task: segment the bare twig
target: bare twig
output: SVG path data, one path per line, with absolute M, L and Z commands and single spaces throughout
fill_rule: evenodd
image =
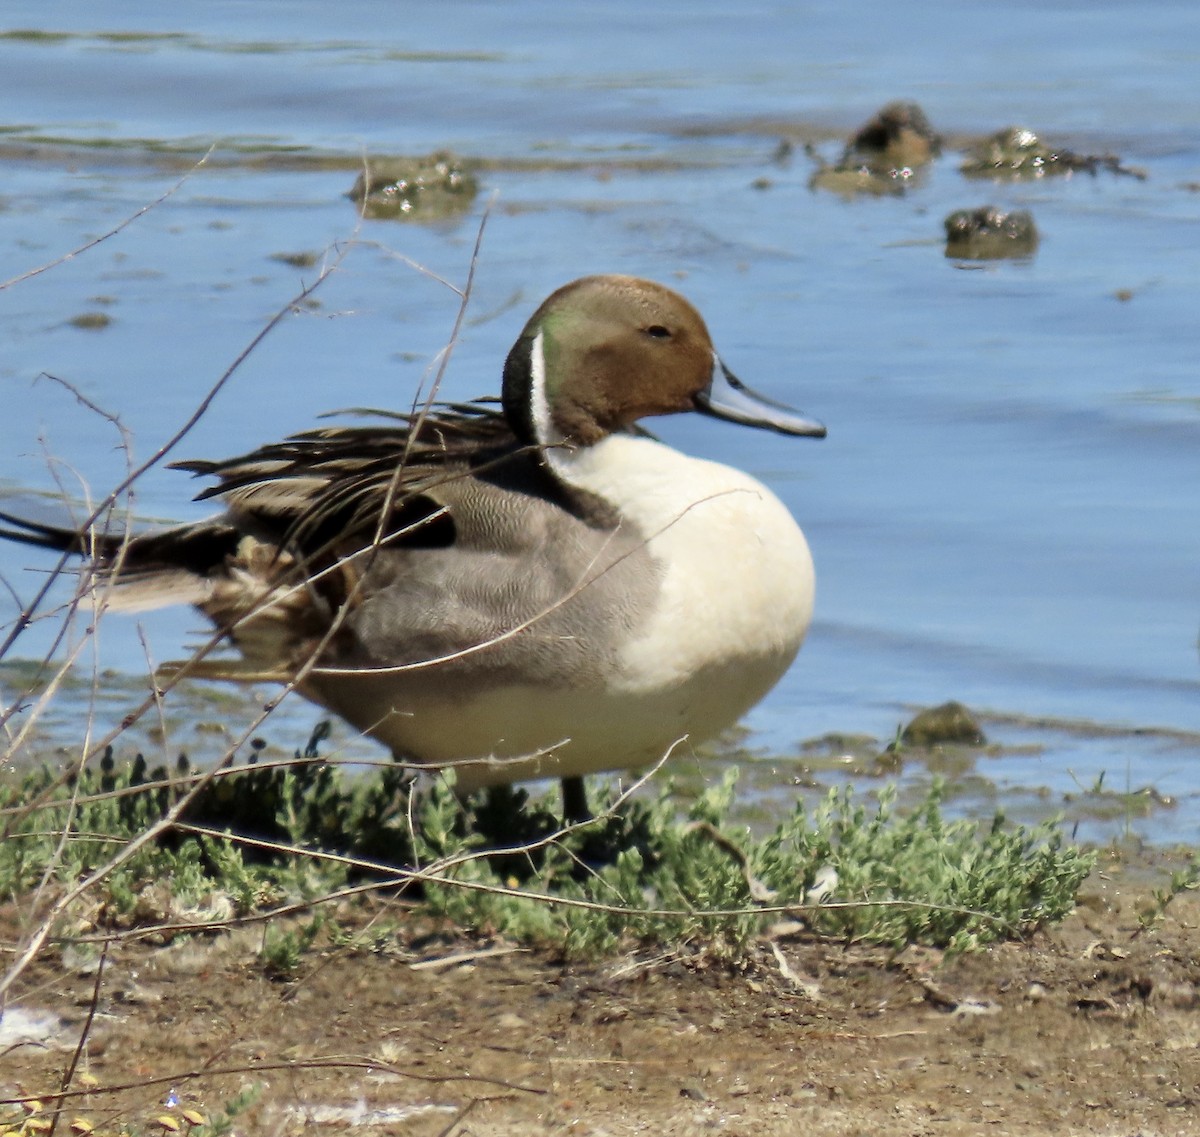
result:
M 179 190 L 207 161 L 216 148 L 216 142 L 206 152 L 178 181 L 156 199 L 137 210 L 112 229 L 48 263 L 29 270 L 6 281 L 0 282 L 0 291 L 27 280 L 69 261 L 113 237 L 135 221 L 164 202 Z
M 479 1103 L 480 1099 L 476 1098 L 472 1098 L 460 1109 L 456 1115 L 447 1126 L 440 1130 L 436 1137 L 449 1137 L 453 1130 L 458 1127 L 461 1123 L 474 1109 Z
M 410 970 L 437 972 L 468 963 L 473 963 L 481 959 L 500 957 L 527 951 L 528 949 L 515 946 L 502 946 L 455 953 L 419 961 L 408 965 Z
M 99 1002 L 108 950 L 108 943 L 102 947 L 98 962 L 95 980 L 86 1018 L 81 1031 L 80 1036 L 55 1097 L 57 1105 L 51 1122 L 50 1137 L 54 1135 L 61 1113 L 61 1107 L 65 1096 L 70 1089 L 77 1067 L 90 1034 Z
M 715 844 L 729 854 L 738 864 L 752 900 L 766 904 L 769 904 L 778 898 L 778 893 L 768 887 L 751 872 L 749 860 L 744 851 L 731 839 L 710 822 L 704 821 L 693 821 L 684 827 L 684 832 L 702 832 Z
M 340 265 L 353 244 L 338 247 L 336 256 L 324 265 L 316 278 L 276 312 L 251 340 L 208 391 L 183 425 L 144 462 L 132 469 L 91 512 L 81 528 L 90 532 L 97 521 L 148 470 L 163 459 L 199 422 L 216 397 L 248 357 L 277 325 L 319 287 Z M 163 690 L 156 688 L 123 722 L 66 769 L 55 784 L 43 791 L 42 798 L 47 796 L 66 779 L 86 766 L 87 762 L 161 700 Z M 57 576 L 62 573 L 73 554 L 65 551 L 58 559 L 46 581 L 22 611 L 10 633 L 0 645 L 1 659 L 32 619 L 34 613 L 44 600 Z M 205 655 L 221 642 L 225 634 L 224 630 L 217 630 L 201 650 Z M 74 604 L 80 601 L 90 586 L 88 577 L 81 577 Z M 4 725 L 21 701 L 17 701 L 0 714 L 0 726 Z M 113 576 L 119 573 L 127 541 L 113 568 Z M 274 704 L 270 704 L 267 711 L 252 724 L 250 731 L 256 730 Z M 105 606 L 102 600 L 94 617 L 98 620 Z M 54 685 L 59 684 L 66 671 L 61 669 Z M 37 806 L 39 799 L 34 799 L 28 806 Z M 174 684 L 169 682 L 164 689 L 169 690 Z M 42 698 L 43 704 L 48 697 L 48 691 Z
M 254 1073 L 330 1069 L 354 1069 L 386 1074 L 430 1084 L 467 1083 L 494 1086 L 523 1093 L 542 1095 L 549 1091 L 542 1088 L 473 1074 L 426 1074 L 399 1067 L 375 1057 L 363 1055 L 333 1055 L 301 1060 L 278 1062 L 262 1062 L 224 1067 L 203 1067 L 106 1086 L 67 1091 L 61 1095 L 65 1099 L 94 1095 L 118 1093 L 166 1084 L 179 1084 L 204 1078 Z M 19 1105 L 27 1101 L 31 1095 L 25 1094 L 18 1097 L 0 1098 L 0 1105 Z
M 198 781 L 154 824 L 127 845 L 108 862 L 80 881 L 50 906 L 36 929 L 30 933 L 9 970 L 0 980 L 0 1000 L 40 950 L 56 920 L 85 892 L 125 863 L 146 845 L 155 841 L 174 824 L 193 799 L 212 778 L 217 770 L 229 764 L 235 749 L 256 731 L 278 700 L 274 700 L 255 720 L 218 766 Z M 163 459 L 195 426 L 246 359 L 278 324 L 320 286 L 341 263 L 351 246 L 340 247 L 334 259 L 323 266 L 315 281 L 303 287 L 299 293 L 273 315 L 210 388 L 189 417 L 148 459 L 130 471 L 90 514 L 83 527 L 88 529 L 148 470 Z M 54 579 L 52 575 L 24 611 L 15 629 L 0 646 L 0 657 L 5 653 L 47 594 Z M 105 740 L 93 747 L 71 768 L 80 770 L 94 754 L 132 721 L 156 704 L 160 695 L 155 692 Z M 53 574 L 63 570 L 71 554 L 65 552 L 59 559 Z M 220 633 L 216 633 L 212 642 L 219 642 Z M 291 683 L 284 694 L 296 685 Z
M 214 401 L 246 360 L 280 323 L 302 305 L 341 264 L 353 243 L 335 247 L 336 254 L 331 262 L 325 263 L 313 282 L 302 287 L 300 291 L 273 314 L 208 390 L 182 425 L 145 460 L 128 473 L 92 511 L 81 527 L 89 530 L 120 497 L 144 474 L 163 460 L 194 428 L 204 416 Z M 19 633 L 45 598 L 55 573 L 60 572 L 74 554 L 67 552 L 61 555 L 49 581 L 41 589 L 19 618 L 17 627 L 0 645 L 0 658 L 5 654 Z

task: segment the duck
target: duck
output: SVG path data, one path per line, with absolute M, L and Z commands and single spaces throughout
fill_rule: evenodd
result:
M 181 675 L 245 683 L 282 682 L 390 749 L 397 761 L 428 770 L 453 770 L 457 792 L 544 778 L 561 779 L 565 819 L 588 817 L 583 776 L 653 765 L 684 740 L 695 745 L 733 725 L 775 685 L 796 657 L 813 617 L 814 569 L 806 536 L 777 495 L 744 471 L 673 450 L 638 425 L 645 418 L 688 411 L 794 437 L 824 438 L 824 425 L 749 389 L 721 361 L 700 312 L 678 292 L 648 279 L 609 274 L 582 277 L 557 289 L 534 311 L 505 359 L 501 398 L 429 405 L 410 412 L 364 411 L 366 421 L 315 428 L 232 459 L 183 461 L 174 467 L 213 481 L 195 500 L 221 503 L 222 513 L 196 523 L 132 533 L 81 532 L 0 513 L 0 536 L 83 556 L 110 609 L 133 611 L 184 603 L 199 611 L 237 654 L 166 665 Z

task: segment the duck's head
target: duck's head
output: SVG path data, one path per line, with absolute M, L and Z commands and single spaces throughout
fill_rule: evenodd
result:
M 645 417 L 693 410 L 743 424 L 797 436 L 824 437 L 824 426 L 749 390 L 729 372 L 716 353 L 702 317 L 683 296 L 657 283 L 623 275 L 598 275 L 579 279 L 555 291 L 533 314 L 506 359 L 502 401 L 513 430 L 526 442 L 543 446 L 589 446 Z

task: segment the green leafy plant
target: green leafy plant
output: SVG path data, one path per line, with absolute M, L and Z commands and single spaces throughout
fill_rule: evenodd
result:
M 1200 854 L 1196 854 L 1184 868 L 1172 871 L 1166 886 L 1153 889 L 1150 902 L 1138 912 L 1139 927 L 1143 930 L 1151 930 L 1161 923 L 1171 902 L 1184 892 L 1200 890 Z
M 824 902 L 805 907 L 805 918 L 816 932 L 841 938 L 899 945 L 911 941 L 959 950 L 1000 938 L 1022 935 L 1043 924 L 1060 920 L 1073 910 L 1076 891 L 1095 863 L 1095 856 L 1065 842 L 1056 821 L 1030 828 L 1008 826 L 999 811 L 988 824 L 965 820 L 946 822 L 941 811 L 945 785 L 936 781 L 923 802 L 904 816 L 896 812 L 894 787 L 884 788 L 873 808 L 857 801 L 849 788 L 831 792 L 810 818 L 803 805 L 763 843 L 756 870 L 788 899 L 803 900 L 822 869 L 836 874 L 836 886 Z
M 214 780 L 184 814 L 190 827 L 145 847 L 105 878 L 99 890 L 101 920 L 121 926 L 167 919 L 183 910 L 245 915 L 288 901 L 308 904 L 391 865 L 428 910 L 470 931 L 559 948 L 570 956 L 593 956 L 641 945 L 736 958 L 782 912 L 802 920 L 813 936 L 895 945 L 918 942 L 960 951 L 1065 917 L 1095 858 L 1065 841 L 1055 822 L 1029 829 L 1008 826 L 1000 813 L 986 823 L 943 818 L 944 786 L 938 782 L 916 807 L 900 813 L 891 787 L 869 803 L 847 790 L 833 791 L 814 809 L 801 804 L 761 840 L 728 820 L 736 789 L 736 772 L 700 795 L 681 816 L 670 787 L 651 800 L 602 801 L 596 820 L 561 831 L 550 806 L 512 788 L 491 792 L 464 806 L 448 784 L 438 783 L 411 802 L 402 771 L 389 767 L 355 778 L 318 759 L 316 734 L 293 764 L 252 765 Z M 8 838 L 0 844 L 0 890 L 18 895 L 50 877 L 68 885 L 101 864 L 177 801 L 191 774 L 184 761 L 174 771 L 148 770 L 140 757 L 120 769 L 110 755 L 99 768 L 57 788 L 50 770 L 34 772 L 0 792 L 0 810 L 7 810 Z M 322 924 L 316 919 L 305 925 L 267 928 L 260 959 L 273 976 L 293 976 Z M 50 794 L 37 810 L 21 812 L 20 803 Z M 329 939 L 349 945 L 355 937 L 330 929 Z
M 943 785 L 937 783 L 917 809 L 903 815 L 896 813 L 894 789 L 884 789 L 873 808 L 856 801 L 850 791 L 834 791 L 812 814 L 802 805 L 761 842 L 725 822 L 736 784 L 733 776 L 697 799 L 683 819 L 676 817 L 667 792 L 651 805 L 637 804 L 596 824 L 606 829 L 603 842 L 618 852 L 604 863 L 588 861 L 586 826 L 537 849 L 537 872 L 524 883 L 515 875 L 502 876 L 493 857 L 464 855 L 478 844 L 464 843 L 456 860 L 444 844 L 428 850 L 450 865 L 438 882 L 426 885 L 427 904 L 464 926 L 526 941 L 559 944 L 570 954 L 591 955 L 613 951 L 621 944 L 697 945 L 722 956 L 737 956 L 780 909 L 801 915 L 815 935 L 896 945 L 915 941 L 959 951 L 1061 919 L 1072 910 L 1076 891 L 1094 863 L 1094 856 L 1064 842 L 1056 824 L 1009 828 L 1000 813 L 988 824 L 942 818 Z M 832 877 L 837 882 L 819 901 L 813 898 L 814 885 Z
M 260 952 L 260 959 L 271 978 L 286 980 L 294 978 L 299 969 L 303 955 L 312 945 L 324 922 L 319 912 L 310 920 L 291 927 L 280 927 L 269 924 L 265 927 L 263 946 Z

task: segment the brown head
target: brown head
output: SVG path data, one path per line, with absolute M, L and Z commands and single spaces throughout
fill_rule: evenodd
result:
M 645 417 L 694 410 L 793 434 L 823 435 L 823 427 L 750 393 L 726 370 L 716 354 L 703 318 L 685 298 L 663 285 L 630 276 L 600 275 L 581 278 L 557 290 L 533 313 L 505 362 L 503 396 L 505 410 L 515 432 L 525 441 L 545 445 L 589 446 Z

